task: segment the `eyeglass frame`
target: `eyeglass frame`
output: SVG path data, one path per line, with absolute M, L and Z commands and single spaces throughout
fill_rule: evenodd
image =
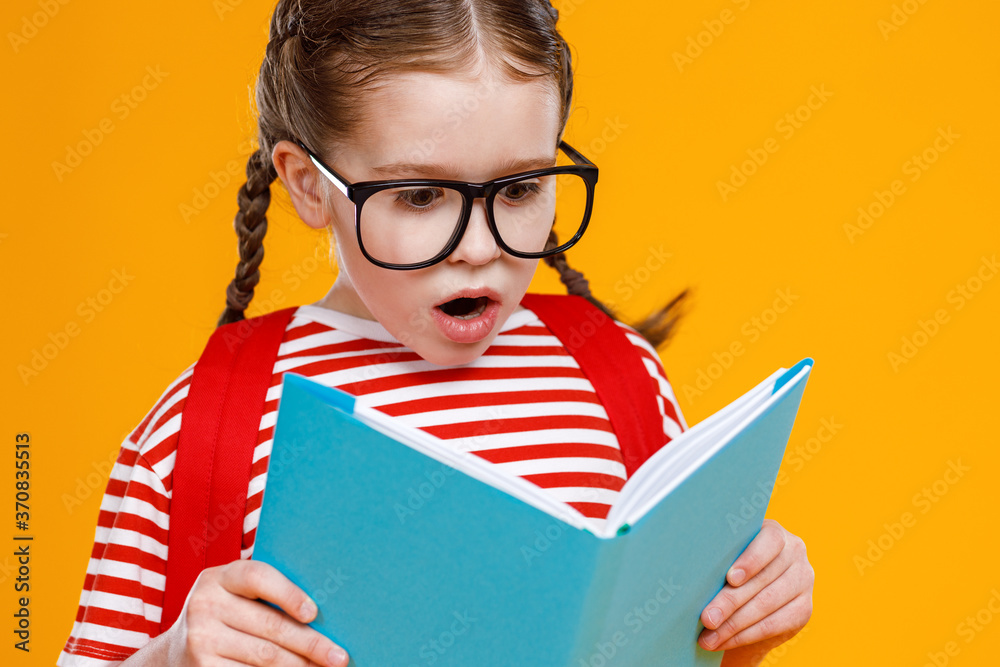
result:
M 477 197 L 485 199 L 488 226 L 494 239 L 502 250 L 515 257 L 526 259 L 539 259 L 564 252 L 578 242 L 587 228 L 593 209 L 595 187 L 598 179 L 598 166 L 562 140 L 558 146 L 575 164 L 551 167 L 516 173 L 481 183 L 435 179 L 400 179 L 350 182 L 322 160 L 300 140 L 294 139 L 295 143 L 305 151 L 314 164 L 355 206 L 355 229 L 360 250 L 368 261 L 383 268 L 398 270 L 413 270 L 429 267 L 442 261 L 452 254 L 461 241 L 468 226 L 474 201 Z M 380 191 L 400 187 L 445 187 L 459 192 L 463 198 L 463 211 L 451 237 L 441 252 L 431 259 L 411 264 L 388 263 L 374 258 L 365 248 L 361 233 L 361 212 L 365 202 Z M 587 188 L 587 203 L 582 222 L 575 235 L 569 240 L 551 249 L 530 253 L 517 251 L 509 247 L 500 235 L 494 215 L 493 202 L 504 186 L 525 179 L 558 174 L 574 174 L 581 177 Z

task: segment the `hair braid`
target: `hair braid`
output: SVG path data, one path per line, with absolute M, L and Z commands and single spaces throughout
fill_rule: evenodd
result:
M 605 305 L 594 297 L 590 290 L 589 282 L 582 273 L 570 267 L 564 253 L 558 253 L 551 256 L 545 257 L 544 261 L 551 267 L 555 268 L 558 272 L 562 283 L 566 286 L 568 294 L 580 296 L 588 300 L 610 317 L 614 317 L 614 313 Z M 546 248 L 553 248 L 559 245 L 556 232 L 551 230 L 546 243 Z
M 667 343 L 676 331 L 676 326 L 682 316 L 690 291 L 685 289 L 659 310 L 652 313 L 639 323 L 632 325 L 653 347 L 657 348 Z M 545 263 L 558 271 L 561 282 L 566 286 L 568 294 L 582 296 L 611 318 L 618 319 L 616 312 L 592 295 L 588 281 L 582 273 L 570 267 L 564 253 L 558 253 L 544 258 Z M 546 248 L 553 248 L 560 245 L 556 234 L 552 229 L 546 243 Z
M 239 209 L 234 220 L 234 227 L 237 233 L 240 259 L 235 274 L 226 291 L 226 308 L 218 321 L 217 326 L 245 319 L 244 313 L 253 297 L 255 288 L 260 278 L 259 268 L 264 256 L 263 239 L 267 229 L 266 212 L 271 199 L 270 185 L 277 177 L 270 155 L 262 148 L 254 152 L 248 160 L 246 169 L 247 181 L 240 189 L 237 196 Z

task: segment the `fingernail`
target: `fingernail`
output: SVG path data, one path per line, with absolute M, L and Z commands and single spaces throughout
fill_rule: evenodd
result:
M 318 612 L 317 604 L 312 599 L 307 597 L 305 601 L 301 604 L 299 612 L 300 612 L 300 617 L 304 619 L 310 620 L 314 618 Z
M 713 626 L 717 627 L 722 619 L 722 614 L 720 610 L 716 608 L 711 608 L 708 613 L 708 617 Z
M 718 634 L 714 631 L 709 633 L 705 636 L 704 641 L 705 645 L 710 648 L 714 648 L 718 640 Z
M 742 583 L 745 576 L 745 572 L 741 569 L 737 568 L 732 568 L 728 574 L 728 579 L 732 585 L 738 585 Z
M 349 663 L 348 656 L 345 650 L 339 646 L 335 646 L 328 651 L 328 664 L 332 667 L 344 667 Z

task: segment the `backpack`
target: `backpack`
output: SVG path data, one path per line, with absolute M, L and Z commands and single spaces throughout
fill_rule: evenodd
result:
M 266 396 L 281 340 L 296 307 L 292 307 L 216 328 L 195 367 L 184 407 L 173 472 L 165 588 L 160 633 L 171 627 L 181 611 L 191 587 L 203 569 L 239 559 L 252 458 Z M 640 354 L 619 326 L 596 306 L 580 296 L 526 294 L 520 304 L 534 312 L 575 358 L 603 404 L 620 445 L 627 477 L 664 444 L 662 419 L 656 400 L 658 389 L 646 369 Z

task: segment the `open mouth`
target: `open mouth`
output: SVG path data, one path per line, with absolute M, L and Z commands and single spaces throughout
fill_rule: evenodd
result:
M 444 337 L 455 343 L 468 344 L 477 343 L 485 339 L 496 327 L 502 307 L 501 297 L 498 293 L 488 288 L 480 287 L 471 287 L 451 295 L 453 298 L 438 304 L 431 310 L 433 319 Z
M 475 298 L 470 298 L 464 297 L 451 300 L 440 305 L 439 308 L 446 314 L 457 319 L 466 320 L 475 319 L 483 314 L 491 301 L 490 297 L 482 296 Z

